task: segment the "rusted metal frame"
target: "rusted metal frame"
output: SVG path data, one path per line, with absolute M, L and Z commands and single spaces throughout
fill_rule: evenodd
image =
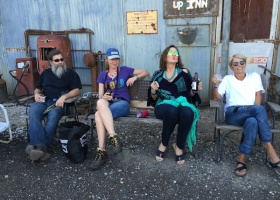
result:
M 80 29 L 75 29 L 60 31 L 55 31 L 43 30 L 27 29 L 24 33 L 25 37 L 26 53 L 27 54 L 28 54 L 29 44 L 29 35 L 45 35 L 49 34 L 60 35 L 64 35 L 68 37 L 69 37 L 69 32 L 70 34 L 79 33 L 88 33 L 89 35 L 90 47 L 90 51 L 92 51 L 91 39 L 92 37 L 91 35 L 95 33 L 91 30 L 86 28 L 82 28 Z
M 232 0 L 224 0 L 223 14 L 222 25 L 222 47 L 221 66 L 221 73 L 223 76 L 227 74 L 228 74 L 228 63 L 229 51 L 230 33 L 231 12 L 232 6 Z
M 271 71 L 274 72 L 275 72 L 276 68 L 277 59 L 279 44 L 279 39 L 280 29 L 279 31 L 280 25 L 280 14 L 278 13 L 277 22 L 278 22 L 276 26 L 277 26 L 276 29 L 275 39 L 273 53 L 272 64 Z M 280 3 L 278 6 L 278 11 L 279 13 L 280 7 Z
M 213 76 L 214 72 L 215 55 L 216 47 L 217 47 L 216 44 L 216 37 L 217 23 L 217 19 L 218 18 L 214 17 L 212 19 L 212 32 L 211 45 L 210 62 L 210 72 L 209 85 L 210 87 L 208 91 L 209 91 L 209 94 L 208 95 L 210 100 L 212 97 L 212 92 L 211 88 L 212 84 L 211 77 Z
M 49 34 L 60 35 L 64 35 L 69 38 L 69 34 L 82 34 L 87 33 L 89 37 L 89 50 L 75 50 L 71 49 L 72 52 L 77 51 L 87 51 L 92 52 L 92 34 L 94 34 L 95 33 L 91 30 L 86 28 L 83 28 L 79 29 L 75 29 L 60 31 L 39 30 L 31 29 L 27 29 L 24 33 L 25 37 L 26 53 L 27 57 L 32 49 L 29 49 L 29 36 L 32 35 L 45 35 Z M 95 68 L 90 68 L 92 77 L 92 83 L 96 82 L 97 77 L 96 79 L 95 77 L 96 75 L 98 70 L 96 66 Z M 82 85 L 89 86 L 94 84 L 84 84 Z M 89 69 L 87 68 L 81 67 L 78 69 Z M 97 89 L 93 87 L 92 88 L 93 91 Z M 35 49 L 32 51 L 37 51 L 37 49 Z M 73 66 L 74 71 L 76 67 Z

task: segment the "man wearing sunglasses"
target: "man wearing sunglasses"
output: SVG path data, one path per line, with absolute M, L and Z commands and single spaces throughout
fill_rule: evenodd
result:
M 28 132 L 30 136 L 30 141 L 28 145 L 25 150 L 28 155 L 28 158 L 34 161 L 39 160 L 43 160 L 47 159 L 51 155 L 47 152 L 47 148 L 52 144 L 56 131 L 59 121 L 63 115 L 63 108 L 65 100 L 72 97 L 78 96 L 80 93 L 80 89 L 82 88 L 80 79 L 77 73 L 71 69 L 67 69 L 62 53 L 59 50 L 55 49 L 49 53 L 49 58 L 50 68 L 43 71 L 40 77 L 34 92 L 34 96 L 35 102 L 31 104 L 29 111 L 29 125 Z M 48 110 L 45 126 L 43 126 L 42 121 L 46 114 L 46 110 Z
M 247 172 L 246 161 L 246 157 L 251 154 L 257 134 L 258 134 L 261 142 L 263 142 L 267 152 L 267 159 L 268 163 L 275 171 L 280 176 L 280 160 L 272 144 L 272 136 L 269 125 L 265 108 L 261 105 L 262 93 L 265 93 L 261 80 L 260 75 L 255 72 L 251 73 L 246 73 L 246 57 L 241 54 L 235 54 L 229 63 L 230 67 L 234 74 L 225 76 L 220 84 L 218 79 L 215 75 L 212 79 L 214 85 L 213 90 L 213 96 L 216 100 L 221 98 L 226 94 L 225 117 L 227 123 L 233 125 L 243 126 L 243 134 L 244 138 L 239 146 L 239 154 L 234 172 L 235 176 L 245 176 Z

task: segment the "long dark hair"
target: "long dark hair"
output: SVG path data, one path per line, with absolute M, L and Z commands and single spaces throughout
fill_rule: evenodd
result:
M 184 65 L 181 60 L 180 54 L 178 49 L 175 45 L 171 45 L 169 46 L 162 52 L 160 60 L 160 69 L 165 71 L 166 69 L 167 60 L 166 62 L 168 52 L 172 47 L 176 49 L 177 50 L 179 54 L 178 58 L 178 62 L 177 62 L 176 66 L 180 68 L 183 68 Z

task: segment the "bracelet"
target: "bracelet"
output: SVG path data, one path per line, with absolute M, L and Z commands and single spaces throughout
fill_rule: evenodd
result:
M 134 75 L 135 79 L 136 77 L 135 82 L 138 78 L 137 74 L 135 77 Z
M 217 89 L 218 87 L 219 86 L 214 86 L 213 89 Z

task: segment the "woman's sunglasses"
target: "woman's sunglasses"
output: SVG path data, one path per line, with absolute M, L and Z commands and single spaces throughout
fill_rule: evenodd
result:
M 179 56 L 179 52 L 177 51 L 168 51 L 168 55 L 172 55 Z
M 55 62 L 59 62 L 59 61 L 63 62 L 65 60 L 62 58 L 53 60 Z
M 243 65 L 246 63 L 243 61 L 239 61 L 241 62 L 233 62 L 233 66 L 238 66 L 238 64 Z

